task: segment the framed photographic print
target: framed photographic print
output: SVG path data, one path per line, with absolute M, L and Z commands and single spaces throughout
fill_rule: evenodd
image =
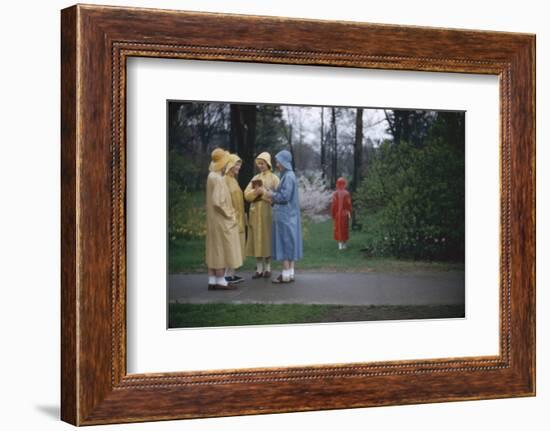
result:
M 464 317 L 465 129 L 465 112 L 338 107 L 173 101 L 168 101 L 168 192 L 167 199 L 169 328 L 334 322 Z M 225 222 L 225 215 L 206 210 L 211 199 L 206 188 L 210 155 L 219 145 L 233 152 L 222 176 L 230 191 L 231 206 L 236 213 L 236 238 L 223 245 L 225 238 L 215 236 L 215 222 Z M 288 233 L 288 201 L 279 204 L 263 196 L 260 191 L 272 186 L 276 199 L 279 182 L 294 171 L 300 218 Z M 209 248 L 228 250 L 230 261 L 236 250 L 242 255 L 238 265 L 225 269 L 219 285 L 214 274 L 209 276 L 204 257 Z M 288 152 L 290 171 L 277 163 L 279 151 Z M 289 253 L 289 268 L 284 269 L 284 253 Z M 203 288 L 207 277 L 212 279 L 209 290 Z
M 63 421 L 83 425 L 526 396 L 535 395 L 535 39 L 534 35 L 82 5 L 62 10 L 62 410 Z

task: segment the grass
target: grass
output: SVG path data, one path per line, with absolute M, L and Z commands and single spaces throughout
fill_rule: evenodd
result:
M 418 261 L 389 258 L 368 258 L 361 250 L 364 246 L 366 241 L 365 234 L 359 231 L 351 231 L 347 250 L 338 251 L 337 243 L 333 239 L 332 221 L 328 220 L 320 223 L 307 223 L 304 235 L 304 259 L 297 263 L 297 268 L 302 269 L 333 271 L 358 271 L 391 272 L 435 271 L 458 270 L 463 270 L 465 265 L 455 263 Z M 177 239 L 169 243 L 169 273 L 192 272 L 206 272 L 204 261 L 204 239 Z M 247 257 L 242 270 L 249 271 L 255 269 L 255 259 Z M 275 268 L 280 267 L 275 263 Z
M 464 317 L 464 305 L 412 306 L 360 306 L 326 305 L 284 304 L 233 304 L 221 303 L 199 304 L 182 304 L 174 303 L 169 305 L 169 328 L 211 327 L 280 324 L 370 321 L 445 318 L 459 318 Z

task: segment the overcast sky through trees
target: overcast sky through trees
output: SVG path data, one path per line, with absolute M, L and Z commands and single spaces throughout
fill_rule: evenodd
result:
M 296 106 L 282 105 L 284 122 L 295 124 L 294 132 L 295 140 L 301 132 L 303 139 L 303 144 L 310 145 L 315 151 L 320 151 L 321 107 Z M 363 125 L 364 133 L 364 140 L 370 140 L 376 144 L 386 139 L 392 139 L 392 135 L 387 132 L 388 126 L 383 109 L 375 109 L 365 108 L 363 115 L 364 121 Z M 352 137 L 355 133 L 355 108 L 339 107 L 340 110 L 345 118 L 338 122 L 338 135 L 344 137 Z M 329 124 L 331 107 L 324 107 L 325 125 Z

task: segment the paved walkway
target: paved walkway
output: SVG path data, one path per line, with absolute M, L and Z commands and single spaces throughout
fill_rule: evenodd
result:
M 238 285 L 237 291 L 207 291 L 207 278 L 205 274 L 169 274 L 169 302 L 200 303 L 219 302 L 237 304 L 253 303 L 286 304 L 293 303 L 355 305 L 457 305 L 465 303 L 465 280 L 463 271 L 448 271 L 444 272 L 409 273 L 397 274 L 375 273 L 297 272 L 295 282 L 287 284 L 274 284 L 268 279 L 251 279 L 252 273 L 240 273 L 246 280 Z

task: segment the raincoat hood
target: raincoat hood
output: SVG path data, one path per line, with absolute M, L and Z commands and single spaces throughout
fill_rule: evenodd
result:
M 234 167 L 237 163 L 242 162 L 241 158 L 236 154 L 230 154 L 229 157 L 226 169 L 228 171 Z
M 336 188 L 339 190 L 344 190 L 347 184 L 347 181 L 342 177 L 341 177 L 337 179 L 336 184 Z
M 227 164 L 229 160 L 230 153 L 220 148 L 217 148 L 212 151 L 211 156 L 211 162 L 208 170 L 217 172 L 222 170 Z
M 275 159 L 287 170 L 293 171 L 292 170 L 292 157 L 291 153 L 287 150 L 283 150 L 281 151 L 275 155 Z
M 269 153 L 267 152 L 261 152 L 256 158 L 256 160 L 260 159 L 267 163 L 268 166 L 271 171 L 272 168 L 271 157 Z

